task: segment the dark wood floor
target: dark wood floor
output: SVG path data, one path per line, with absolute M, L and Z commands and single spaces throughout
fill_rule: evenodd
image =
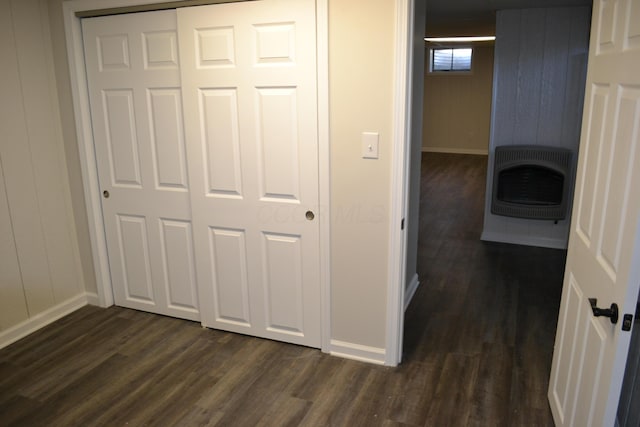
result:
M 399 368 L 388 368 L 327 356 L 317 350 L 200 328 L 199 324 L 115 307 L 105 309 L 86 307 L 0 351 L 0 426 L 179 425 L 253 426 L 257 425 L 290 426 L 543 426 L 552 425 L 546 394 L 564 263 L 564 251 L 480 243 L 486 157 L 424 154 L 419 266 L 422 284 L 406 314 L 405 359 Z

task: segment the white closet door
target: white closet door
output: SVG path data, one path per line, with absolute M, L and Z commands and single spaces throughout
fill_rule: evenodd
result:
M 101 188 L 104 192 L 103 211 L 114 295 L 117 305 L 199 321 L 198 302 L 183 125 L 178 48 L 175 10 L 110 16 L 82 20 L 96 154 Z
M 315 5 L 313 0 L 266 0 L 178 9 L 178 23 L 184 110 L 200 300 L 204 325 L 211 327 L 316 347 L 320 347 L 320 314 L 317 135 Z

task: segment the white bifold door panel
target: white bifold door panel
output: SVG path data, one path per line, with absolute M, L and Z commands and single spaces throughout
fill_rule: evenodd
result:
M 624 326 L 624 314 L 634 315 L 640 281 L 640 192 L 638 188 L 640 179 L 640 0 L 595 0 L 594 4 L 587 81 L 576 189 L 565 276 L 549 389 L 549 402 L 557 426 L 614 426 L 631 334 Z M 615 303 L 619 308 L 619 320 L 614 324 L 608 317 L 595 317 L 589 298 L 597 299 L 597 308 L 608 309 Z
M 103 198 L 103 212 L 114 294 L 117 305 L 201 321 L 205 326 L 316 347 L 320 346 L 319 230 L 318 219 L 318 172 L 315 4 L 312 0 L 263 0 L 85 19 L 83 26 L 96 155 Z
M 318 190 L 315 13 L 315 2 L 294 0 L 246 2 L 178 9 L 179 45 L 194 233 L 203 324 L 211 327 L 318 347 L 320 340 L 319 230 L 317 218 Z
M 95 147 L 101 189 L 104 222 L 114 296 L 117 305 L 194 320 L 200 320 L 197 290 L 182 109 L 178 47 L 175 10 L 83 19 L 83 30 Z

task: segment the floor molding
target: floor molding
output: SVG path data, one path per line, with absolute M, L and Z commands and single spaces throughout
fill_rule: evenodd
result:
M 385 363 L 385 349 L 383 348 L 374 347 L 351 343 L 332 339 L 330 345 L 330 355 L 370 363 L 382 365 Z
M 6 330 L 0 332 L 0 349 L 5 347 L 19 340 L 49 324 L 63 317 L 88 304 L 97 305 L 98 296 L 93 293 L 82 293 L 56 305 L 36 315 L 13 326 Z
M 484 241 L 504 243 L 548 248 L 557 249 L 567 249 L 567 241 L 563 239 L 544 238 L 533 236 L 515 235 L 506 233 L 482 231 L 481 240 Z
M 100 304 L 99 297 L 97 293 L 92 293 L 86 292 L 85 295 L 87 300 L 87 304 L 91 305 L 100 306 Z
M 406 311 L 416 292 L 419 286 L 419 278 L 417 272 L 412 278 L 405 292 L 404 310 Z
M 451 154 L 461 154 L 482 155 L 488 155 L 488 149 L 476 149 L 458 148 L 436 147 L 426 147 L 422 146 L 422 152 L 448 153 Z

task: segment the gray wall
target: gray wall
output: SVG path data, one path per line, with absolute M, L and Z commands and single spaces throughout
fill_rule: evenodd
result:
M 570 216 L 556 224 L 552 221 L 531 220 L 491 215 L 490 208 L 492 189 L 494 152 L 497 146 L 516 144 L 548 145 L 572 149 L 576 155 L 579 145 L 587 62 L 590 22 L 590 8 L 586 7 L 548 8 L 498 11 L 497 16 L 494 73 L 494 90 L 492 116 L 483 240 L 549 247 L 566 248 Z
M 411 159 L 409 166 L 409 204 L 407 220 L 407 246 L 406 279 L 405 290 L 412 284 L 417 282 L 417 261 L 419 226 L 420 183 L 423 105 L 425 61 L 425 49 L 424 45 L 426 0 L 416 0 L 415 5 L 413 52 L 414 56 L 413 72 L 412 115 L 412 126 L 410 140 Z
M 635 318 L 630 347 L 625 373 L 618 411 L 618 420 L 621 427 L 635 427 L 640 425 L 640 405 L 637 404 L 640 400 L 640 321 L 636 314 Z

